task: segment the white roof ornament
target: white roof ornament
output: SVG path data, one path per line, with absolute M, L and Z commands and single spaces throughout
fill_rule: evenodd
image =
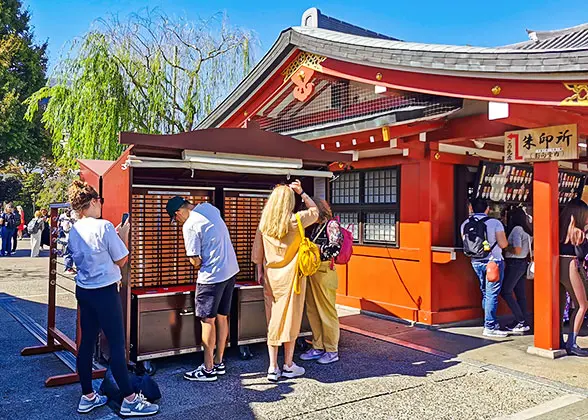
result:
M 301 22 L 301 26 L 318 28 L 319 26 L 319 18 L 320 12 L 317 8 L 313 7 L 308 9 L 303 13 Z

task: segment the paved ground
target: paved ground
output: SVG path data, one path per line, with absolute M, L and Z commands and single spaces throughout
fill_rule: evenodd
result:
M 578 383 L 538 372 L 513 369 L 495 362 L 517 356 L 523 366 L 538 358 L 507 350 L 507 344 L 483 340 L 456 331 L 432 332 L 347 313 L 342 319 L 345 326 L 341 340 L 341 363 L 328 367 L 307 363 L 307 377 L 271 384 L 266 382 L 264 373 L 267 361 L 263 346 L 254 347 L 256 358 L 242 362 L 235 354 L 228 357 L 228 374 L 215 384 L 196 384 L 183 381 L 181 373 L 201 362 L 201 355 L 191 355 L 167 359 L 158 363 L 158 371 L 155 377 L 163 392 L 161 419 L 195 418 L 210 419 L 462 419 L 531 418 L 558 406 L 568 410 L 569 416 L 552 418 L 579 418 L 586 410 L 586 366 L 576 367 Z M 23 347 L 38 344 L 38 340 L 15 319 L 14 315 L 28 317 L 43 326 L 46 319 L 47 258 L 0 258 L 0 419 L 46 419 L 77 418 L 74 408 L 79 396 L 79 384 L 47 389 L 42 383 L 47 376 L 68 373 L 67 367 L 54 355 L 23 357 L 18 354 Z M 75 322 L 75 300 L 69 292 L 61 290 L 58 296 L 58 326 L 69 334 L 73 333 Z M 117 418 L 109 406 L 83 418 Z M 376 338 L 353 332 L 354 327 L 363 329 Z M 398 344 L 421 345 L 424 352 Z M 63 286 L 72 289 L 73 285 L 67 280 L 59 280 Z M 547 364 L 542 369 L 560 369 L 559 365 Z M 462 355 L 456 359 L 439 351 Z M 471 351 L 483 351 L 474 358 Z

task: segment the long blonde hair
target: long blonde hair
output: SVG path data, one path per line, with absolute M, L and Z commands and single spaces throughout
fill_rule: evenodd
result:
M 285 185 L 280 185 L 275 188 L 268 199 L 261 216 L 259 228 L 262 234 L 275 239 L 281 239 L 288 234 L 290 222 L 295 205 L 295 195 L 293 190 L 289 187 Z

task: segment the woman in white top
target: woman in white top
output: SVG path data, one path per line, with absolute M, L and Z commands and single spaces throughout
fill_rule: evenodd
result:
M 34 217 L 29 223 L 27 227 L 31 240 L 31 257 L 38 257 L 40 248 L 42 232 L 44 228 L 44 222 L 41 216 L 41 212 L 37 210 L 34 215 Z
M 80 325 L 82 337 L 77 356 L 77 369 L 83 394 L 78 405 L 78 412 L 87 413 L 107 403 L 107 398 L 98 394 L 92 387 L 92 360 L 97 335 L 101 329 L 108 340 L 110 351 L 110 367 L 119 389 L 125 397 L 121 405 L 120 414 L 124 416 L 142 416 L 156 414 L 159 406 L 150 403 L 140 394 L 135 394 L 129 379 L 126 360 L 125 338 L 122 307 L 118 286 L 122 277 L 120 269 L 127 263 L 128 255 L 127 247 L 129 230 L 129 224 L 115 228 L 111 222 L 101 219 L 103 200 L 92 187 L 82 181 L 74 181 L 69 190 L 69 198 L 72 208 L 79 213 L 80 219 L 72 228 L 69 236 L 68 247 L 77 268 L 76 281 L 76 297 L 79 305 Z
M 514 321 L 506 326 L 507 329 L 515 333 L 524 333 L 529 331 L 530 327 L 525 316 L 527 307 L 527 303 L 525 291 L 526 283 L 526 276 L 529 263 L 529 257 L 532 245 L 532 229 L 528 222 L 528 218 L 526 212 L 519 207 L 508 213 L 507 228 L 508 241 L 509 245 L 505 250 L 505 273 L 501 291 L 501 295 L 508 305 L 515 318 Z

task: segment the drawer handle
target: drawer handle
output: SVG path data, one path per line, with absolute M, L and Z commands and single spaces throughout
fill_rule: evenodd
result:
M 184 309 L 180 314 L 180 316 L 190 316 L 195 314 L 195 312 L 193 311 L 188 311 Z

